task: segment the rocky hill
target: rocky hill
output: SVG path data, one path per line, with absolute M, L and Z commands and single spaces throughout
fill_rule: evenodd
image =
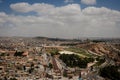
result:
M 88 43 L 84 44 L 78 45 L 78 47 L 82 48 L 95 53 L 99 55 L 104 55 L 111 59 L 115 61 L 117 65 L 120 65 L 120 50 L 113 45 L 114 44 L 106 43 Z

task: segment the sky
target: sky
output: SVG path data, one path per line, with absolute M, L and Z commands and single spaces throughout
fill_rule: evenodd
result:
M 20 36 L 29 37 L 42 36 L 46 37 L 63 38 L 73 38 L 90 37 L 94 37 L 113 38 L 120 38 L 120 0 L 0 0 L 0 36 Z

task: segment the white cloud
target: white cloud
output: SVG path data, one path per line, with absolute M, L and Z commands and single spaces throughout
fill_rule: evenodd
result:
M 71 15 L 69 14 L 79 13 L 80 9 L 80 6 L 77 4 L 70 4 L 66 6 L 60 7 L 56 7 L 52 5 L 48 4 L 40 3 L 42 4 L 36 3 L 32 5 L 31 5 L 27 3 L 18 3 L 14 4 L 11 4 L 10 6 L 14 11 L 23 12 L 21 13 L 33 12 L 31 11 L 36 12 L 41 15 L 55 15 L 53 14 L 58 15 L 62 15 L 62 13 L 66 13 L 68 16 L 68 14 Z
M 19 12 L 27 12 L 31 11 L 31 6 L 30 8 L 31 5 L 27 3 L 22 2 L 22 3 L 11 4 L 10 7 L 14 10 L 18 11 Z
M 74 2 L 74 0 L 64 0 L 65 3 L 70 3 Z
M 88 5 L 92 5 L 96 4 L 96 0 L 81 0 L 81 3 Z
M 57 7 L 56 7 L 53 5 L 41 3 L 30 4 L 26 3 L 17 3 L 17 6 L 16 4 L 12 4 L 11 8 L 16 11 L 26 13 L 28 13 L 32 11 L 37 13 L 39 15 L 29 15 L 25 16 L 19 15 L 10 15 L 3 13 L 5 12 L 0 12 L 0 35 L 4 35 L 15 36 L 15 35 L 22 36 L 41 36 L 58 37 L 69 38 L 88 37 L 120 37 L 120 29 L 119 25 L 120 21 L 120 12 L 115 10 L 113 10 L 103 7 L 99 8 L 93 7 L 88 7 L 84 9 L 81 10 L 80 5 L 78 4 L 69 4 L 65 6 Z M 20 5 L 24 5 L 23 4 L 25 5 L 21 7 Z M 22 10 L 23 9 L 25 10 Z

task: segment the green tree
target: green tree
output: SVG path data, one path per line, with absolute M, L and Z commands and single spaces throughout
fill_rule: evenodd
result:
M 53 66 L 50 62 L 48 67 L 51 69 L 53 68 Z
M 117 66 L 113 66 L 109 65 L 111 66 L 107 66 L 105 67 L 100 69 L 100 76 L 111 79 L 112 80 L 120 80 L 120 72 L 118 72 L 118 67 Z
M 59 50 L 57 49 L 52 50 L 50 51 L 51 55 L 51 56 L 58 55 L 59 54 Z
M 10 80 L 18 80 L 15 78 L 10 78 Z

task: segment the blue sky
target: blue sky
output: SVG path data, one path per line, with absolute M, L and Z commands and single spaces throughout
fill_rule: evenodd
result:
M 40 36 L 53 37 L 66 38 L 95 37 L 115 38 L 118 37 L 120 38 L 120 4 L 120 0 L 0 0 L 0 36 L 31 36 L 29 37 Z

